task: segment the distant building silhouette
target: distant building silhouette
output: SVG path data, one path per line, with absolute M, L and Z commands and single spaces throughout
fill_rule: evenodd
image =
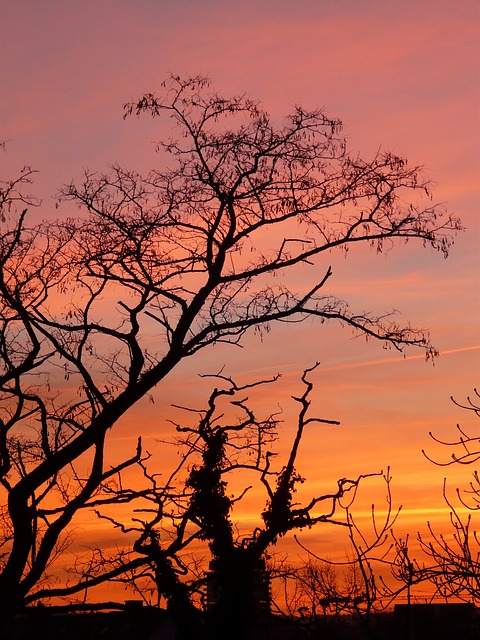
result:
M 394 610 L 394 616 L 395 626 L 405 640 L 417 640 L 429 638 L 433 640 L 467 640 L 479 638 L 476 619 L 476 610 L 473 603 L 433 603 L 431 604 L 396 604 Z

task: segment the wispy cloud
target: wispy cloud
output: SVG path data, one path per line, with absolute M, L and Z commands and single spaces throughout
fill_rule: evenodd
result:
M 322 371 L 334 371 L 339 370 L 365 367 L 380 366 L 396 362 L 401 362 L 407 360 L 425 360 L 425 354 L 416 354 L 407 356 L 400 355 L 395 357 L 367 360 L 367 361 L 343 363 L 337 365 L 322 367 Z M 480 345 L 473 345 L 471 346 L 462 347 L 441 351 L 440 354 L 442 357 L 458 353 L 480 350 Z

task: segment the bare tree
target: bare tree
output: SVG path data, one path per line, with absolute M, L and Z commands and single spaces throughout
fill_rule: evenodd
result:
M 56 595 L 68 594 L 97 585 L 101 579 L 108 580 L 121 575 L 124 581 L 145 586 L 145 566 L 150 573 L 150 580 L 165 599 L 182 637 L 191 637 L 203 628 L 196 598 L 197 587 L 207 587 L 207 637 L 243 637 L 246 628 L 260 611 L 268 610 L 268 580 L 264 568 L 264 561 L 268 551 L 278 538 L 298 529 L 310 528 L 322 522 L 351 528 L 348 509 L 339 507 L 342 498 L 351 502 L 363 477 L 339 479 L 333 492 L 311 498 L 305 505 L 293 501 L 297 484 L 304 481 L 296 470 L 296 462 L 302 437 L 306 428 L 315 424 L 339 424 L 335 421 L 317 418 L 309 415 L 313 385 L 308 378 L 311 369 L 305 371 L 302 377 L 305 388 L 302 395 L 294 398 L 300 405 L 296 430 L 286 464 L 280 470 L 272 463 L 280 416 L 273 414 L 258 420 L 244 393 L 248 390 L 276 379 L 240 386 L 230 378 L 220 375 L 214 377 L 222 386 L 215 388 L 209 399 L 208 408 L 202 411 L 186 409 L 197 417 L 191 427 L 179 422 L 176 427 L 181 436 L 176 445 L 184 452 L 180 463 L 163 487 L 157 486 L 155 476 L 147 474 L 155 491 L 128 492 L 128 497 L 145 505 L 134 509 L 135 516 L 129 525 L 113 517 L 98 513 L 124 532 L 138 532 L 129 561 L 116 559 L 114 572 L 99 551 L 95 577 L 85 577 L 75 588 L 56 589 Z M 232 511 L 236 503 L 253 487 L 250 483 L 236 497 L 229 486 L 230 477 L 239 471 L 250 474 L 250 482 L 264 487 L 267 503 L 257 527 L 251 532 L 236 532 Z M 184 551 L 192 542 L 201 540 L 207 542 L 212 570 L 206 582 L 188 576 L 189 558 Z M 110 502 L 122 501 L 125 493 L 117 490 Z M 227 408 L 237 410 L 233 416 Z M 36 595 L 49 595 L 47 590 Z M 133 567 L 133 574 L 124 576 Z M 224 401 L 231 398 L 226 407 Z
M 445 462 L 436 461 L 430 457 L 423 451 L 424 456 L 436 465 L 445 467 L 453 464 L 464 465 L 472 465 L 477 463 L 480 459 L 480 435 L 467 433 L 458 423 L 456 426 L 459 436 L 453 440 L 445 441 L 437 438 L 431 431 L 429 435 L 435 442 L 443 446 L 454 450 L 451 455 L 451 459 Z M 478 471 L 474 469 L 473 474 L 473 478 L 469 484 L 469 488 L 463 491 L 457 488 L 456 493 L 461 503 L 467 508 L 473 511 L 480 509 L 480 482 Z M 467 403 L 458 403 L 452 396 L 451 401 L 460 408 L 480 418 L 480 395 L 475 388 L 473 397 L 467 397 Z
M 434 584 L 438 594 L 445 597 L 456 597 L 478 604 L 480 600 L 480 534 L 474 527 L 473 516 L 480 510 L 480 483 L 478 471 L 475 469 L 467 489 L 456 488 L 457 506 L 448 494 L 446 477 L 444 480 L 443 489 L 444 500 L 450 511 L 450 520 L 453 532 L 450 536 L 446 533 L 439 534 L 435 532 L 432 525 L 428 522 L 428 536 L 419 535 L 420 546 L 427 558 L 427 570 L 423 569 L 423 575 Z M 437 466 L 464 465 L 476 464 L 480 457 L 480 436 L 475 433 L 469 434 L 457 424 L 458 438 L 448 441 L 442 440 L 429 433 L 433 440 L 443 446 L 454 450 L 450 460 L 443 462 L 433 459 L 423 452 L 426 457 Z M 480 396 L 475 388 L 473 397 L 468 397 L 467 402 L 463 404 L 451 399 L 459 407 L 480 418 Z M 470 512 L 465 514 L 465 510 Z
M 205 78 L 183 79 L 171 77 L 161 98 L 150 94 L 126 106 L 126 114 L 170 115 L 180 137 L 158 145 L 173 158 L 173 169 L 154 170 L 145 177 L 115 165 L 108 175 L 86 173 L 81 184 L 64 187 L 61 199 L 73 201 L 84 212 L 72 218 L 29 226 L 23 210 L 5 220 L 0 253 L 1 356 L 0 397 L 0 438 L 3 544 L 0 585 L 5 611 L 11 613 L 32 599 L 79 510 L 93 507 L 113 476 L 142 458 L 141 445 L 130 459 L 109 467 L 105 448 L 110 428 L 139 400 L 149 394 L 182 360 L 215 343 L 238 344 L 247 330 L 269 326 L 276 321 L 299 321 L 311 316 L 343 323 L 364 336 L 377 338 L 398 350 L 409 344 L 423 348 L 428 356 L 435 353 L 425 332 L 397 324 L 389 314 L 377 316 L 351 311 L 347 303 L 322 292 L 333 271 L 317 259 L 362 241 L 384 252 L 397 240 L 416 239 L 446 254 L 460 223 L 431 204 L 423 207 L 410 201 L 412 192 L 430 192 L 419 168 L 390 153 L 380 153 L 368 162 L 347 152 L 339 121 L 328 118 L 322 111 L 297 107 L 281 126 L 276 126 L 258 103 L 244 97 L 225 98 L 211 91 Z M 272 520 L 260 538 L 269 544 L 289 523 L 275 505 L 280 491 L 290 491 L 286 479 L 272 494 L 266 517 Z M 301 293 L 289 288 L 287 274 L 314 263 L 313 280 Z M 25 199 L 6 183 L 2 184 L 2 210 Z
M 409 535 L 400 539 L 392 533 L 393 546 L 395 554 L 391 564 L 391 573 L 397 585 L 383 583 L 384 594 L 393 600 L 406 590 L 408 605 L 415 599 L 415 586 L 430 583 L 435 588 L 430 597 L 455 598 L 478 604 L 480 594 L 480 540 L 473 519 L 480 507 L 480 489 L 478 472 L 474 469 L 473 478 L 466 489 L 456 488 L 456 501 L 448 494 L 446 477 L 443 483 L 443 497 L 448 508 L 451 528 L 438 533 L 430 522 L 427 523 L 427 533 L 417 533 L 417 548 L 413 550 Z M 437 466 L 444 467 L 475 464 L 479 458 L 479 437 L 475 434 L 469 434 L 457 423 L 458 438 L 447 440 L 440 439 L 430 432 L 430 437 L 443 447 L 453 449 L 450 459 L 445 461 L 438 460 L 422 451 L 426 458 Z M 474 389 L 475 396 L 467 398 L 465 405 L 451 398 L 457 406 L 480 418 L 479 393 Z
M 345 559 L 335 561 L 319 555 L 306 547 L 297 539 L 299 546 L 308 554 L 307 559 L 303 565 L 281 572 L 284 581 L 287 607 L 290 616 L 301 616 L 306 626 L 313 626 L 320 629 L 336 628 L 340 614 L 348 614 L 357 620 L 367 637 L 378 638 L 378 627 L 375 623 L 374 614 L 384 611 L 391 603 L 393 594 L 385 589 L 379 570 L 384 566 L 390 567 L 392 546 L 389 537 L 402 508 L 393 509 L 390 468 L 384 474 L 380 473 L 385 484 L 386 509 L 381 519 L 377 515 L 375 505 L 371 506 L 371 521 L 370 532 L 362 531 L 353 514 L 354 500 L 342 505 L 348 533 L 348 545 L 345 551 Z
M 383 595 L 390 603 L 394 602 L 401 595 L 406 592 L 406 599 L 408 606 L 414 601 L 415 595 L 414 588 L 418 585 L 423 583 L 426 579 L 427 570 L 425 564 L 421 564 L 412 554 L 410 543 L 410 537 L 408 534 L 404 537 L 397 537 L 392 530 L 391 535 L 393 543 L 393 557 L 390 563 L 390 572 L 394 580 L 393 584 L 389 581 L 381 579 Z

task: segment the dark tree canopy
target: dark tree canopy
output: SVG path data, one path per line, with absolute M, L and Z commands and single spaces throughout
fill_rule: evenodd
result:
M 430 195 L 420 168 L 391 153 L 380 153 L 368 162 L 348 152 L 339 121 L 327 117 L 323 111 L 296 107 L 282 125 L 275 125 L 259 103 L 242 96 L 225 99 L 211 90 L 205 78 L 182 79 L 171 77 L 158 98 L 151 93 L 125 107 L 125 115 L 148 113 L 154 117 L 171 116 L 175 137 L 158 145 L 171 159 L 145 176 L 115 165 L 107 175 L 87 172 L 81 182 L 63 188 L 60 199 L 74 202 L 80 210 L 77 216 L 30 225 L 25 211 L 32 202 L 20 190 L 29 173 L 0 185 L 3 229 L 0 244 L 0 462 L 3 534 L 0 585 L 7 611 L 18 608 L 45 577 L 48 566 L 64 542 L 76 513 L 92 505 L 109 479 L 141 458 L 141 449 L 115 468 L 109 467 L 105 449 L 107 432 L 137 401 L 151 392 L 183 359 L 214 343 L 238 343 L 247 330 L 281 321 L 299 321 L 308 317 L 337 321 L 399 349 L 409 345 L 419 346 L 429 355 L 435 353 L 426 332 L 397 324 L 390 315 L 377 316 L 351 310 L 347 303 L 323 291 L 333 272 L 326 264 L 329 252 L 361 242 L 383 252 L 399 241 L 415 239 L 446 254 L 460 222 L 430 203 L 417 206 L 414 193 Z M 315 265 L 313 279 L 301 292 L 292 288 L 287 275 L 306 265 Z

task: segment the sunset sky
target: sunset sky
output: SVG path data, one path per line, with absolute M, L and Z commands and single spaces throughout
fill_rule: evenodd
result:
M 113 162 L 142 171 L 158 166 L 154 143 L 169 131 L 161 122 L 148 118 L 123 120 L 123 103 L 157 89 L 170 72 L 181 75 L 208 74 L 217 90 L 227 95 L 242 93 L 260 99 L 278 122 L 296 105 L 325 108 L 330 116 L 342 118 L 350 149 L 371 157 L 380 147 L 406 156 L 413 164 L 422 164 L 435 184 L 434 199 L 461 218 L 467 230 L 458 237 L 448 260 L 418 243 L 397 246 L 385 256 L 361 247 L 346 257 L 331 254 L 332 276 L 329 292 L 348 300 L 353 308 L 380 313 L 395 309 L 415 327 L 430 328 L 432 341 L 442 354 L 432 366 L 419 351 L 385 352 L 382 344 L 353 338 L 350 330 L 314 323 L 275 327 L 263 338 L 248 335 L 243 350 L 223 347 L 203 352 L 179 368 L 156 392 L 155 403 L 141 402 L 110 437 L 114 455 L 132 451 L 140 425 L 149 447 L 158 453 L 158 438 L 169 436 L 170 403 L 201 406 L 209 390 L 205 381 L 197 383 L 197 374 L 224 371 L 244 382 L 282 373 L 278 386 L 265 389 L 261 402 L 267 407 L 283 406 L 287 422 L 281 432 L 282 448 L 293 434 L 287 423 L 295 408 L 289 396 L 299 392 L 300 372 L 317 361 L 313 410 L 318 416 L 340 420 L 342 427 L 316 427 L 306 435 L 298 467 L 307 480 L 306 493 L 326 490 L 339 477 L 392 467 L 394 501 L 405 509 L 401 526 L 414 532 L 428 521 L 442 518 L 442 479 L 446 473 L 453 489 L 471 470 L 435 468 L 421 455 L 423 447 L 440 459 L 449 456 L 429 440 L 429 430 L 444 438 L 455 435 L 455 423 L 477 428 L 471 417 L 451 403 L 450 395 L 462 402 L 478 383 L 480 370 L 479 300 L 480 56 L 480 4 L 475 0 L 297 0 L 135 0 L 21 0 L 0 0 L 2 31 L 0 66 L 0 139 L 7 140 L 7 151 L 0 154 L 0 175 L 12 176 L 26 163 L 38 171 L 33 191 L 43 199 L 42 209 L 32 215 L 45 217 L 76 212 L 64 203 L 58 212 L 53 204 L 57 188 L 81 176 L 83 169 L 105 171 Z M 249 521 L 264 505 L 250 500 L 240 516 Z M 319 529 L 315 540 L 324 553 L 330 538 Z M 93 535 L 99 523 L 91 523 Z

